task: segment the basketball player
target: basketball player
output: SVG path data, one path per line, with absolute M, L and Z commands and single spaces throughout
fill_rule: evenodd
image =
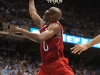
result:
M 61 18 L 62 14 L 62 13 L 60 9 L 55 7 L 51 7 L 50 9 L 46 10 L 43 16 L 43 19 L 41 19 L 39 15 L 38 15 L 34 4 L 34 0 L 29 0 L 29 10 L 31 17 L 34 22 L 40 29 L 40 34 L 32 33 L 29 32 L 29 31 L 16 27 L 11 27 L 10 32 L 20 32 L 28 38 L 36 42 L 40 43 L 40 49 L 41 57 L 43 64 L 42 64 L 40 69 L 37 75 L 74 75 L 73 71 L 72 70 L 69 66 L 68 63 L 68 59 L 64 57 L 63 49 L 64 51 L 63 39 L 62 34 L 63 36 L 63 29 L 62 25 L 57 21 Z
M 93 40 L 86 44 L 75 45 L 75 46 L 71 48 L 72 52 L 72 53 L 76 54 L 76 53 L 80 54 L 84 51 L 85 51 L 89 48 L 96 44 L 100 43 L 100 35 L 99 35 L 93 39 L 91 39 Z

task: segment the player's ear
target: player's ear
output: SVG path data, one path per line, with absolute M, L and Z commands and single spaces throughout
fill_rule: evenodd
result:
M 54 15 L 51 15 L 51 19 L 55 18 L 54 17 Z

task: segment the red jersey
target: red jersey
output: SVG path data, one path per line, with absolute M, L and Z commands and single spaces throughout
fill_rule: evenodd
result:
M 64 53 L 63 52 L 64 48 L 63 41 L 63 36 L 60 37 L 52 37 L 45 41 L 40 44 L 40 49 L 41 57 L 43 64 L 45 64 L 53 62 L 58 59 L 64 57 Z M 47 30 L 50 25 L 43 25 L 40 30 L 40 34 L 41 33 Z M 61 34 L 63 35 L 63 29 L 62 25 L 58 22 L 54 22 L 59 25 L 60 25 L 61 29 Z

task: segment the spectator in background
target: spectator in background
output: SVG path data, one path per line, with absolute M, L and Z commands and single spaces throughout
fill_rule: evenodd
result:
M 98 34 L 99 32 L 99 24 L 100 24 L 98 16 L 99 16 L 99 11 L 96 11 L 99 9 L 95 7 L 95 6 L 91 8 L 90 4 L 88 7 L 89 9 L 88 11 L 87 6 L 86 8 L 87 4 L 86 6 L 84 3 L 85 7 L 79 7 L 81 6 L 77 4 L 79 3 L 72 4 L 72 6 L 69 6 L 70 1 L 67 2 L 66 3 L 65 4 L 66 5 L 65 7 L 63 3 L 63 5 L 61 6 L 56 5 L 60 8 L 61 8 L 64 14 L 65 15 L 61 18 L 60 22 L 61 21 L 63 25 L 69 27 L 69 31 L 70 31 L 72 31 L 68 33 L 68 34 L 72 34 L 86 37 L 92 38 Z M 18 1 L 20 0 L 15 1 L 11 0 L 7 0 L 7 2 L 2 0 L 1 1 L 1 9 L 0 7 L 1 12 L 3 11 L 7 14 L 12 15 L 14 15 L 10 17 L 12 17 L 9 22 L 8 18 L 7 20 L 8 22 L 16 25 L 24 25 L 22 26 L 26 25 L 32 27 L 36 27 L 36 25 L 32 22 L 33 21 L 29 22 L 25 20 L 24 19 L 26 18 L 30 19 L 30 16 L 28 10 L 28 2 L 26 1 Z M 42 10 L 43 11 L 51 6 L 52 5 L 48 4 L 48 7 L 45 2 L 47 1 L 36 1 L 38 4 L 36 6 L 40 12 L 38 13 L 41 15 L 43 14 Z M 76 34 L 73 33 L 72 28 L 77 31 L 76 28 L 78 28 L 79 29 L 77 33 L 78 34 L 74 33 Z M 42 5 L 39 3 L 43 2 L 44 4 Z M 97 34 L 94 35 L 94 34 L 96 30 Z M 41 11 L 41 8 L 40 7 L 44 7 Z M 88 12 L 90 11 L 89 10 L 94 11 L 92 12 Z M 22 6 L 24 3 L 24 7 Z M 69 4 L 68 4 L 66 4 L 68 2 Z M 10 13 L 8 12 L 11 11 Z M 16 16 L 17 18 L 14 17 Z M 65 33 L 67 33 L 66 31 Z M 23 21 L 22 19 L 23 18 Z M 94 19 L 96 20 L 93 20 Z

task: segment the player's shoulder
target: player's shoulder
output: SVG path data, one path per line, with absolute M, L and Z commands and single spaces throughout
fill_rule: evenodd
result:
M 48 28 L 51 29 L 61 29 L 61 28 L 60 24 L 56 22 L 57 23 L 51 23 Z

